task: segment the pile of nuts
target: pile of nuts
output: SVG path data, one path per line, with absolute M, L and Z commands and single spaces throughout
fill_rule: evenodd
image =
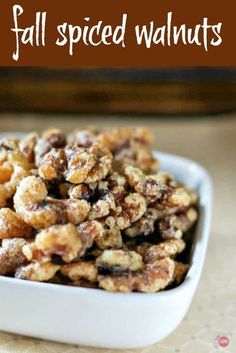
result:
M 180 260 L 186 246 L 185 236 L 189 234 L 197 219 L 197 194 L 175 181 L 172 175 L 158 170 L 158 162 L 154 157 L 151 150 L 152 137 L 146 128 L 126 128 L 109 131 L 79 130 L 67 136 L 61 131 L 56 129 L 48 130 L 40 134 L 32 133 L 20 140 L 14 139 L 1 139 L 0 147 L 0 275 L 11 276 L 19 279 L 93 288 L 100 288 L 114 292 L 155 292 L 182 283 L 189 266 Z

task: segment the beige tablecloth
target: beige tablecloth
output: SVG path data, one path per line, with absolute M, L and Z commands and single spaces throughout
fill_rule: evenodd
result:
M 236 266 L 236 189 L 235 185 L 236 175 L 236 116 L 229 117 L 182 119 L 175 120 L 171 119 L 137 118 L 121 118 L 109 117 L 96 119 L 92 118 L 86 119 L 82 117 L 65 119 L 56 117 L 50 119 L 50 126 L 58 126 L 67 130 L 87 124 L 111 126 L 132 125 L 147 125 L 153 130 L 155 137 L 155 148 L 160 150 L 185 156 L 194 159 L 205 166 L 213 177 L 215 190 L 215 198 L 211 236 L 206 261 L 201 281 L 187 316 L 179 327 L 167 338 L 158 344 L 138 350 L 127 350 L 126 353 L 140 352 L 145 353 L 212 353 L 217 352 L 236 353 L 236 278 L 235 274 Z M 6 333 L 0 333 L 0 352 L 24 353 L 28 352 L 37 353 L 78 353 L 113 352 L 109 350 L 83 347 L 78 347 L 18 336 Z M 17 126 L 20 131 L 46 128 L 48 124 L 48 119 L 32 116 L 17 119 L 11 116 L 1 116 L 1 131 L 11 130 Z M 230 343 L 225 347 L 220 345 L 218 339 L 225 335 Z

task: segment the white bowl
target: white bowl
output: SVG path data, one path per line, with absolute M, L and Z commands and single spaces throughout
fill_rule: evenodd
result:
M 176 156 L 163 153 L 155 153 L 161 162 L 161 169 L 168 171 L 175 175 L 177 179 L 191 188 L 195 189 L 200 197 L 200 216 L 197 226 L 191 257 L 191 266 L 183 283 L 176 288 L 154 294 L 134 293 L 111 293 L 98 289 L 91 289 L 25 281 L 0 276 L 0 330 L 30 336 L 73 344 L 122 349 L 135 348 L 146 346 L 161 340 L 174 331 L 186 314 L 199 281 L 206 253 L 209 233 L 212 203 L 212 185 L 209 175 L 200 165 L 192 161 Z

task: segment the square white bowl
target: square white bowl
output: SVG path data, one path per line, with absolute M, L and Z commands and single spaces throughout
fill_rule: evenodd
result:
M 190 160 L 177 156 L 164 153 L 155 152 L 156 157 L 161 161 L 161 169 L 172 173 L 180 182 L 197 191 L 200 199 L 199 210 L 199 218 L 195 233 L 191 256 L 190 268 L 184 282 L 176 288 L 154 294 L 136 293 L 111 293 L 98 289 L 91 289 L 25 281 L 0 276 L 0 330 L 45 339 L 73 344 L 120 349 L 126 349 L 142 347 L 158 342 L 174 331 L 184 317 L 190 305 L 200 278 L 205 258 L 209 234 L 212 204 L 212 182 L 206 170 L 198 164 Z

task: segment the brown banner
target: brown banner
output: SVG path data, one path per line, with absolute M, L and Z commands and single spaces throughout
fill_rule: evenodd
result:
M 148 0 L 144 1 L 122 0 L 85 0 L 70 0 L 64 1 L 42 0 L 9 1 L 3 0 L 0 5 L 0 66 L 54 66 L 89 67 L 93 66 L 106 67 L 122 66 L 131 67 L 186 66 L 236 66 L 235 13 L 234 9 L 235 0 L 218 1 L 208 0 L 191 1 L 187 0 Z

